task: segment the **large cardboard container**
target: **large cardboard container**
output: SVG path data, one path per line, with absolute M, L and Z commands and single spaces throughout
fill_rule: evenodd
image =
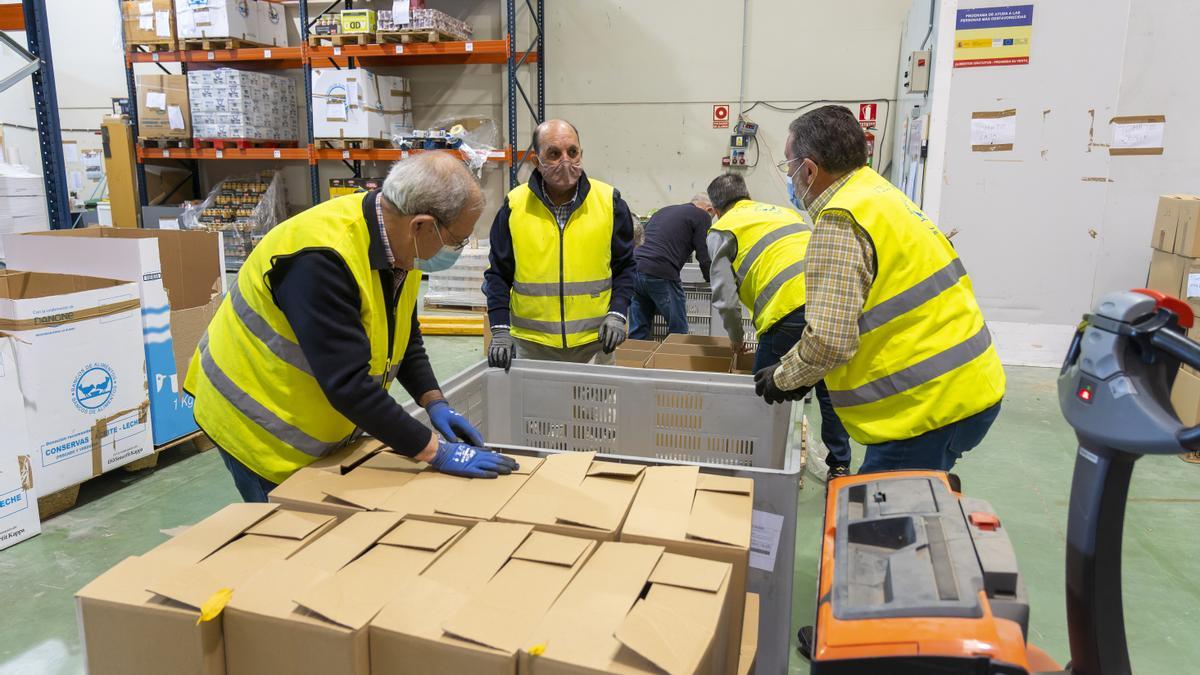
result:
M 695 372 L 706 372 L 727 373 L 731 371 L 733 364 L 732 356 L 709 356 L 694 354 L 679 354 L 660 351 L 654 353 L 645 363 L 645 368 L 676 370 Z
M 728 337 L 720 336 L 708 336 L 684 334 L 670 334 L 664 339 L 663 344 L 680 344 L 707 345 L 727 348 L 732 351 L 732 342 Z
M 176 3 L 175 11 L 178 39 L 233 38 L 255 43 L 260 43 L 260 0 L 189 0 Z
M 137 283 L 141 302 L 142 328 L 154 445 L 162 445 L 198 429 L 192 415 L 194 399 L 181 390 L 191 358 L 220 302 L 224 281 L 219 233 L 208 232 L 101 228 L 86 228 L 6 237 L 10 266 L 40 272 L 79 273 Z
M 385 112 L 380 90 L 382 78 L 371 71 L 361 68 L 319 68 L 312 71 L 313 84 L 312 89 L 313 133 L 316 138 L 360 138 L 391 139 L 390 122 Z
M 34 491 L 32 459 L 33 453 L 26 427 L 23 402 L 17 374 L 14 345 L 15 339 L 0 333 L 0 551 L 40 533 L 40 520 Z
M 160 43 L 175 38 L 175 19 L 171 0 L 121 0 L 124 37 L 126 44 Z M 186 0 L 181 0 L 181 4 L 186 4 Z
M 629 349 L 622 349 L 618 348 L 614 353 L 614 364 L 620 366 L 638 368 L 644 367 L 645 363 L 650 359 L 654 352 Z
M 148 411 L 144 354 L 141 343 L 139 288 L 133 283 L 96 277 L 16 271 L 0 269 L 0 332 L 14 336 L 17 370 L 21 384 L 26 424 L 34 452 L 34 484 L 38 496 L 45 496 L 153 453 Z
M 571 452 L 548 456 L 537 471 L 498 512 L 496 518 L 501 521 L 527 523 L 542 531 L 603 541 L 615 541 L 641 483 L 644 466 L 596 460 L 594 452 Z
M 257 0 L 258 32 L 258 40 L 261 44 L 271 46 L 284 46 L 289 45 L 286 10 L 282 0 Z
M 474 675 L 516 675 L 518 650 L 526 644 L 546 612 L 585 564 L 596 545 L 593 541 L 533 531 L 530 525 L 491 522 L 478 524 L 419 576 L 408 582 L 370 623 L 370 660 L 372 673 L 410 673 L 414 674 L 467 673 Z
M 223 675 L 226 671 L 221 609 L 256 572 L 276 561 L 285 560 L 318 539 L 334 525 L 333 517 L 291 511 L 267 504 L 236 504 L 226 507 L 143 556 L 126 558 L 76 593 L 77 614 L 88 672 L 94 675 L 157 675 L 163 673 L 188 673 L 196 675 Z
M 703 474 L 694 466 L 646 467 L 645 476 L 620 535 L 620 541 L 664 546 L 670 552 L 724 562 L 731 564 L 729 634 L 727 643 L 717 646 L 718 661 L 725 664 L 723 672 L 736 671 L 739 656 L 751 532 L 754 483 L 752 479 Z
M 1160 214 L 1163 210 L 1161 206 L 1162 200 L 1169 199 L 1172 203 L 1172 208 L 1167 209 L 1166 216 L 1169 220 L 1172 211 L 1175 216 L 1175 227 L 1176 232 L 1174 252 L 1181 255 L 1192 258 L 1200 257 L 1200 196 L 1190 195 L 1172 195 L 1160 198 Z M 1159 223 L 1156 218 L 1156 230 Z
M 1171 402 L 1180 421 L 1187 425 L 1192 426 L 1200 423 L 1200 377 L 1189 369 L 1181 368 L 1176 376 L 1171 393 Z
M 668 553 L 661 546 L 603 542 L 546 614 L 538 627 L 531 632 L 520 653 L 520 672 L 532 675 L 580 675 L 600 672 L 693 674 L 700 673 L 716 675 L 735 672 L 736 664 L 727 670 L 717 651 L 728 639 L 731 564 Z
M 356 513 L 308 547 L 288 559 L 271 563 L 245 582 L 223 613 L 226 661 L 228 675 L 258 675 L 262 673 L 368 675 L 370 671 L 367 624 L 382 607 L 402 593 L 408 582 L 448 551 L 466 529 L 460 527 L 419 521 L 404 521 L 401 513 Z
M 192 135 L 188 97 L 188 87 L 186 75 L 160 74 L 141 75 L 137 76 L 138 120 L 139 140 L 149 139 L 166 140 L 190 139 Z

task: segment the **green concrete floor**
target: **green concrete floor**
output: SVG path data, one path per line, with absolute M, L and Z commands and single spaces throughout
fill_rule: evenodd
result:
M 196 522 L 237 497 L 218 455 L 180 448 L 164 454 L 157 469 L 135 474 L 118 471 L 85 484 L 76 508 L 45 523 L 42 535 L 0 553 L 0 595 L 7 610 L 0 612 L 0 675 L 82 672 L 81 647 L 76 627 L 73 592 L 126 556 L 140 554 L 165 540 L 173 529 Z M 1074 448 L 1073 437 L 1057 410 L 1053 369 L 1009 368 L 1009 391 L 1001 416 L 983 445 L 967 455 L 957 468 L 968 494 L 991 500 L 1014 542 L 1032 601 L 1031 639 L 1057 658 L 1066 660 L 1063 557 L 1067 502 Z M 1200 469 L 1169 456 L 1142 460 L 1135 472 L 1126 524 L 1125 597 L 1129 640 L 1137 672 L 1143 675 L 1187 673 L 1200 661 L 1200 642 L 1193 638 L 1200 619 L 1200 540 L 1195 523 L 1198 514 Z M 793 628 L 811 622 L 824 484 L 809 474 L 800 498 Z M 445 378 L 482 357 L 481 339 L 430 337 L 426 340 L 438 375 Z M 791 673 L 808 673 L 807 666 L 793 652 Z M 816 418 L 812 436 L 819 437 Z

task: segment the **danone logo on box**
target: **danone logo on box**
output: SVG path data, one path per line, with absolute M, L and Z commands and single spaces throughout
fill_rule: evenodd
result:
M 280 23 L 280 13 L 274 4 L 270 4 L 268 8 L 268 18 L 271 23 L 276 24 Z
M 79 411 L 88 414 L 93 414 L 102 410 L 109 405 L 116 389 L 116 385 L 114 372 L 107 364 L 99 363 L 93 363 L 85 366 L 77 374 L 71 387 L 72 400 Z
M 238 12 L 242 17 L 246 17 L 249 13 L 248 4 L 247 0 L 239 0 L 236 6 Z

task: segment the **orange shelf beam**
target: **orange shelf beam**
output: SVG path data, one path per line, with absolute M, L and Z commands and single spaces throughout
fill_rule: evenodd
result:
M 508 41 L 498 40 L 461 41 L 430 43 L 347 45 L 339 47 L 325 46 L 308 48 L 309 58 L 316 65 L 321 61 L 332 59 L 340 66 L 350 57 L 362 59 L 364 65 L 403 65 L 494 64 L 506 63 L 508 56 Z M 536 54 L 530 54 L 529 61 L 536 62 Z
M 0 4 L 0 30 L 5 31 L 24 31 L 25 27 L 22 3 L 19 2 L 14 4 Z
M 290 148 L 261 148 L 227 149 L 219 150 L 212 148 L 146 148 L 138 146 L 138 161 L 153 159 L 257 160 L 289 160 L 310 161 L 310 151 L 308 147 Z
M 462 153 L 456 150 L 403 150 L 394 148 L 384 149 L 352 149 L 348 150 L 323 148 L 314 151 L 317 159 L 323 161 L 333 160 L 364 161 L 394 161 L 406 158 L 411 155 L 419 154 L 425 152 L 451 152 L 462 158 Z M 512 153 L 507 149 L 493 151 L 489 157 L 489 161 L 494 162 L 507 163 Z
M 240 63 L 253 63 L 263 68 L 282 69 L 303 67 L 305 48 L 297 46 L 293 47 L 248 48 L 209 50 L 193 50 L 158 52 L 130 52 L 126 54 L 126 63 L 175 62 L 184 62 L 197 65 L 209 63 L 217 64 Z

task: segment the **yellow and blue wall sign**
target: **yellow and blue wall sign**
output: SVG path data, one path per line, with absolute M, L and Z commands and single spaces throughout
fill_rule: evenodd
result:
M 1032 28 L 1033 5 L 957 9 L 954 58 L 954 68 L 974 67 L 1024 65 L 1029 63 L 1030 43 Z

